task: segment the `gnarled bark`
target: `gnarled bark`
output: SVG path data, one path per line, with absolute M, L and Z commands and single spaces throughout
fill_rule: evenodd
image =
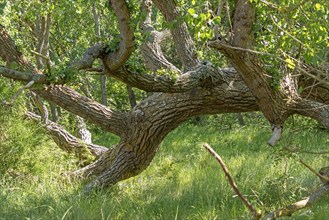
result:
M 154 3 L 161 12 L 165 18 L 167 22 L 172 23 L 174 27 L 171 30 L 171 32 L 177 53 L 178 57 L 183 65 L 184 72 L 190 70 L 199 63 L 199 61 L 196 55 L 195 46 L 191 36 L 190 35 L 186 23 L 178 19 L 181 17 L 179 8 L 177 6 L 175 0 L 160 1 L 162 0 L 153 0 Z
M 216 40 L 209 43 L 209 46 L 215 48 L 225 54 L 234 67 L 239 73 L 250 90 L 255 97 L 260 110 L 271 124 L 273 132 L 273 137 L 267 142 L 273 147 L 281 137 L 282 130 L 285 122 L 288 117 L 296 113 L 305 115 L 316 119 L 321 122 L 324 126 L 328 128 L 328 111 L 327 107 L 320 103 L 302 98 L 298 93 L 298 86 L 296 76 L 289 72 L 281 71 L 280 88 L 273 88 L 270 82 L 271 78 L 269 73 L 265 70 L 264 65 L 259 59 L 257 54 L 252 51 L 254 44 L 253 34 L 252 31 L 255 18 L 255 4 L 247 0 L 237 0 L 235 3 L 232 38 L 231 42 Z
M 94 163 L 75 172 L 76 175 L 87 177 L 94 175 L 98 176 L 88 187 L 112 185 L 122 180 L 138 174 L 146 168 L 152 160 L 162 140 L 167 134 L 178 126 L 184 121 L 193 116 L 203 114 L 211 114 L 229 112 L 244 112 L 257 110 L 257 106 L 254 98 L 241 81 L 233 75 L 227 74 L 223 80 L 222 84 L 215 88 L 209 89 L 196 88 L 188 92 L 174 94 L 156 93 L 140 103 L 131 110 L 128 115 L 128 119 L 127 136 L 121 136 L 121 142 L 106 153 Z
M 254 7 L 249 0 L 236 0 L 233 28 L 234 34 L 231 42 L 214 41 L 210 45 L 225 54 L 236 69 L 220 69 L 211 65 L 202 65 L 194 55 L 195 46 L 189 33 L 186 24 L 180 20 L 180 13 L 174 0 L 164 1 L 152 0 L 164 16 L 167 22 L 178 21 L 175 27 L 170 30 L 177 50 L 177 54 L 183 66 L 183 70 L 178 70 L 180 74 L 163 76 L 141 72 L 133 72 L 124 65 L 134 49 L 133 30 L 130 23 L 129 9 L 125 0 L 109 0 L 117 17 L 121 38 L 118 48 L 112 51 L 103 43 L 96 44 L 87 50 L 81 60 L 68 66 L 75 71 L 93 69 L 93 64 L 96 59 L 100 59 L 105 67 L 97 70 L 126 84 L 154 94 L 139 103 L 128 112 L 119 112 L 94 101 L 90 98 L 81 95 L 70 87 L 63 85 L 64 81 L 51 82 L 45 74 L 35 74 L 34 70 L 16 49 L 8 34 L 1 27 L 0 42 L 6 42 L 0 45 L 0 55 L 3 60 L 18 63 L 23 66 L 26 72 L 0 67 L 0 75 L 26 83 L 32 81 L 36 84 L 31 90 L 47 100 L 52 102 L 100 127 L 105 131 L 118 135 L 120 139 L 119 143 L 108 150 L 100 153 L 100 157 L 93 163 L 75 172 L 75 176 L 94 177 L 87 188 L 98 186 L 109 186 L 140 173 L 148 166 L 154 157 L 161 142 L 167 134 L 189 118 L 197 115 L 233 112 L 244 112 L 261 110 L 269 121 L 273 124 L 275 134 L 270 144 L 274 145 L 280 137 L 282 128 L 286 118 L 293 114 L 300 114 L 314 118 L 328 128 L 328 95 L 321 91 L 328 91 L 328 86 L 320 83 L 313 83 L 308 79 L 302 79 L 298 83 L 303 83 L 305 88 L 302 94 L 297 93 L 297 82 L 286 72 L 282 78 L 279 91 L 274 90 L 271 86 L 267 73 L 255 53 L 249 52 L 253 45 L 252 32 L 252 25 L 254 21 Z M 154 30 L 147 17 L 143 24 L 146 29 L 151 30 L 151 35 L 145 45 L 144 54 L 148 51 L 150 62 L 157 62 L 147 66 L 154 71 L 160 68 L 164 68 L 176 71 L 176 67 L 166 60 L 159 45 L 163 35 Z M 53 124 L 49 124 L 49 130 L 57 130 L 57 135 L 77 149 L 79 142 Z M 14 54 L 8 58 L 5 53 Z M 69 145 L 64 149 L 70 149 Z

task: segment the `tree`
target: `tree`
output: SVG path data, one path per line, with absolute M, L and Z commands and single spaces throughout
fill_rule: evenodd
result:
M 88 144 L 81 148 L 81 140 L 66 138 L 57 138 L 66 143 L 64 150 L 89 151 L 98 159 L 88 165 L 76 171 L 71 175 L 91 179 L 86 189 L 101 186 L 111 186 L 120 181 L 139 174 L 148 167 L 154 157 L 161 142 L 168 133 L 192 116 L 233 112 L 261 111 L 272 126 L 273 134 L 269 141 L 270 145 L 274 146 L 280 138 L 285 121 L 292 115 L 298 114 L 315 119 L 329 130 L 328 41 L 327 37 L 328 25 L 323 19 L 329 14 L 327 1 L 322 1 L 314 5 L 305 0 L 294 3 L 287 1 L 279 5 L 265 1 L 236 0 L 235 2 L 223 1 L 216 2 L 206 1 L 195 2 L 149 0 L 137 1 L 111 0 L 97 3 L 98 11 L 108 19 L 116 17 L 118 31 L 112 24 L 100 22 L 104 37 L 95 36 L 93 26 L 95 22 L 92 11 L 87 9 L 97 7 L 88 1 L 79 1 L 70 5 L 65 1 L 35 1 L 33 7 L 48 11 L 57 25 L 50 30 L 50 55 L 43 55 L 48 59 L 54 60 L 54 65 L 48 69 L 35 67 L 34 63 L 18 49 L 13 39 L 17 41 L 19 37 L 12 38 L 4 26 L 0 25 L 0 56 L 5 66 L 0 66 L 0 74 L 4 77 L 22 82 L 26 89 L 99 127 L 120 137 L 120 142 L 106 150 L 102 147 Z M 95 72 L 120 81 L 129 86 L 137 88 L 151 94 L 130 110 L 125 112 L 105 106 L 77 92 L 79 78 L 91 72 Z M 20 34 L 38 12 L 34 11 L 23 18 L 18 18 L 18 28 L 13 33 Z M 55 135 L 69 136 L 53 122 L 48 122 L 47 128 Z M 84 30 L 79 29 L 78 36 L 72 35 L 69 28 L 83 24 L 75 21 L 80 18 L 86 22 Z M 23 10 L 25 1 L 16 2 L 7 1 L 7 8 L 14 10 Z M 78 61 L 73 61 L 89 40 L 95 44 L 88 48 Z M 73 18 L 68 10 L 76 10 L 77 19 Z M 72 23 L 72 27 L 60 26 L 63 21 Z M 72 59 L 68 64 L 58 60 L 67 60 Z M 201 61 L 208 57 L 213 62 Z M 29 53 L 27 47 L 20 50 Z M 70 40 L 74 43 L 74 47 L 69 45 Z M 31 118 L 38 117 L 30 113 Z M 316 15 L 317 19 L 309 19 Z

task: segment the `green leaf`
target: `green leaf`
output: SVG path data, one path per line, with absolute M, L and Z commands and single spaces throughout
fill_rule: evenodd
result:
M 304 90 L 304 88 L 303 87 L 299 87 L 298 90 L 298 94 L 301 94 Z
M 189 8 L 187 12 L 192 16 L 196 14 L 196 13 L 195 9 L 191 8 Z
M 214 24 L 219 25 L 220 25 L 221 21 L 221 17 L 219 16 L 217 16 L 213 18 L 213 20 Z
M 2 15 L 5 7 L 6 7 L 7 1 L 3 1 L 5 2 L 1 2 L 0 5 L 0 15 Z
M 15 62 L 11 62 L 13 63 L 10 63 L 9 67 L 12 69 L 18 69 L 19 65 Z
M 315 9 L 318 10 L 322 9 L 321 8 L 321 4 L 317 3 L 315 5 Z
M 289 58 L 285 58 L 287 59 L 285 61 L 290 69 L 294 69 L 295 68 L 295 64 L 294 61 Z

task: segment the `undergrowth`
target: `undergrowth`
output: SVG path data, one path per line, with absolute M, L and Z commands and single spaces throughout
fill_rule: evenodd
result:
M 297 161 L 301 159 L 317 170 L 328 165 L 328 154 L 309 154 L 308 151 L 328 151 L 329 140 L 327 131 L 321 129 L 311 121 L 297 118 L 290 120 L 284 132 L 283 138 L 275 148 L 268 147 L 266 143 L 271 135 L 267 123 L 258 114 L 246 114 L 244 118 L 247 125 L 240 128 L 232 115 L 212 117 L 204 117 L 199 126 L 189 122 L 185 123 L 166 137 L 150 167 L 140 175 L 122 182 L 111 188 L 94 191 L 88 194 L 82 194 L 83 185 L 70 180 L 65 173 L 76 168 L 76 161 L 73 157 L 62 152 L 49 140 L 39 141 L 35 148 L 38 153 L 29 158 L 34 161 L 31 166 L 37 167 L 36 172 L 25 172 L 19 173 L 15 176 L 3 172 L 0 177 L 0 219 L 144 219 L 251 219 L 250 214 L 233 192 L 226 180 L 218 164 L 212 156 L 202 148 L 202 144 L 208 142 L 221 156 L 227 165 L 240 190 L 259 209 L 269 211 L 295 202 L 311 194 L 320 184 L 319 179 Z M 328 196 L 314 206 L 295 213 L 290 219 L 326 219 L 329 214 L 329 201 Z M 95 137 L 99 144 L 110 146 L 116 138 L 102 133 Z M 284 149 L 289 148 L 294 153 L 289 153 Z

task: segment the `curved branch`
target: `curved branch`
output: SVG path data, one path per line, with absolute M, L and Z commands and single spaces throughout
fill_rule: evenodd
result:
M 47 100 L 52 102 L 65 109 L 89 121 L 94 124 L 98 125 L 105 130 L 117 135 L 121 137 L 126 133 L 126 117 L 125 113 L 118 112 L 111 109 L 91 99 L 81 95 L 74 90 L 68 87 L 59 85 L 50 85 L 41 90 L 36 88 L 32 90 L 39 95 Z
M 168 69 L 174 72 L 180 73 L 181 71 L 175 66 L 165 58 L 160 45 L 164 38 L 170 34 L 166 30 L 161 32 L 154 30 L 156 29 L 152 26 L 151 15 L 151 0 L 143 0 L 141 3 L 141 9 L 146 16 L 144 21 L 141 25 L 143 35 L 147 37 L 145 42 L 140 47 L 145 64 L 150 70 L 155 71 L 159 69 Z
M 107 73 L 111 76 L 133 87 L 135 87 L 148 92 L 155 92 L 176 93 L 188 91 L 197 87 L 211 88 L 216 86 L 216 83 L 220 82 L 225 70 L 221 70 L 209 65 L 199 65 L 192 70 L 185 73 L 181 75 L 177 76 L 177 73 L 173 73 L 173 76 L 169 75 L 156 75 L 144 73 L 138 73 L 132 72 L 125 68 L 120 68 L 118 71 Z
M 127 61 L 134 49 L 134 36 L 133 31 L 130 24 L 131 23 L 129 10 L 127 4 L 125 0 L 110 0 L 110 3 L 114 11 L 117 18 L 120 32 L 121 41 L 118 48 L 114 51 L 105 54 L 102 58 L 103 62 L 108 70 L 113 71 L 117 70 L 119 68 Z
M 93 68 L 93 64 L 96 59 L 101 57 L 101 53 L 102 55 L 104 53 L 106 49 L 106 45 L 102 43 L 98 43 L 94 45 L 87 49 L 83 56 L 80 60 L 76 62 L 71 65 L 71 68 L 75 68 L 78 70 L 89 70 Z
M 50 133 L 52 138 L 58 146 L 59 147 L 63 150 L 70 153 L 73 152 L 79 157 L 81 157 L 85 156 L 90 153 L 94 156 L 98 157 L 108 150 L 106 147 L 105 147 L 90 143 L 87 143 L 79 139 L 72 135 L 63 128 L 58 124 L 54 122 L 48 120 L 46 124 L 45 123 L 45 127 L 49 133 Z M 35 121 L 41 122 L 41 117 L 31 112 L 27 112 L 27 117 Z
M 188 31 L 187 26 L 185 22 L 181 21 L 179 9 L 176 4 L 174 0 L 169 0 L 165 1 L 159 0 L 153 0 L 154 3 L 164 16 L 167 22 L 175 23 L 174 27 L 170 30 L 173 37 L 177 54 L 179 58 L 183 65 L 184 71 L 191 70 L 194 66 L 198 65 L 199 61 L 196 55 L 195 46 L 193 40 Z

